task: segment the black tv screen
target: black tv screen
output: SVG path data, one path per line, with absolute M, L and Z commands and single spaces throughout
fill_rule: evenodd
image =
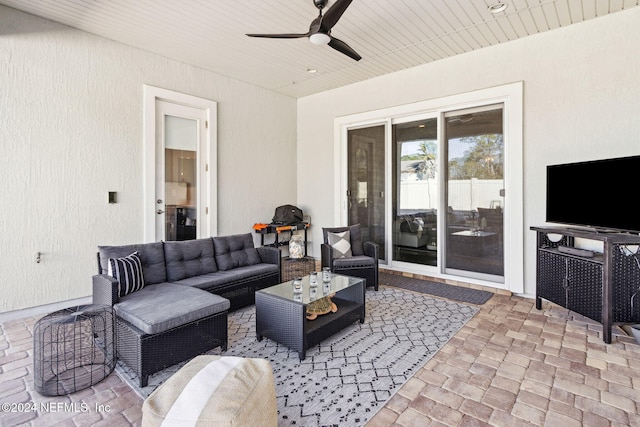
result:
M 640 233 L 640 210 L 638 206 L 640 201 L 640 156 L 627 157 L 547 166 L 546 222 L 585 226 L 601 231 L 616 231 Z

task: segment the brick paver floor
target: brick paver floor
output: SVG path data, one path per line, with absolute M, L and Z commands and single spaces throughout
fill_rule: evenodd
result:
M 561 426 L 640 426 L 640 345 L 622 333 L 614 333 L 612 345 L 602 343 L 600 325 L 545 301 L 542 311 L 536 310 L 532 299 L 496 293 L 480 310 L 373 418 L 367 427 L 391 426 L 398 427 L 423 426 Z M 32 330 L 37 317 L 4 322 L 0 326 L 0 426 L 121 426 L 140 425 L 142 399 L 114 373 L 94 387 L 63 397 L 43 397 L 33 391 Z

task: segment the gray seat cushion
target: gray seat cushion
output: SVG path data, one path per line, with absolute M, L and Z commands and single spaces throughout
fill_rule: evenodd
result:
M 155 334 L 228 310 L 230 306 L 229 300 L 202 290 L 171 283 L 161 283 L 145 287 L 141 290 L 125 296 L 121 298 L 119 303 L 114 305 L 117 316 L 130 323 L 147 334 Z
M 339 267 L 346 268 L 351 268 L 360 267 L 371 266 L 375 265 L 375 259 L 371 257 L 363 255 L 355 256 L 348 258 L 333 259 L 334 267 L 341 268 Z
M 108 272 L 108 258 L 125 258 L 138 250 L 141 261 L 145 285 L 167 282 L 164 251 L 162 242 L 153 242 L 155 243 L 137 244 L 118 246 L 98 246 L 100 257 L 100 265 L 104 273 Z
M 174 282 L 179 285 L 193 287 L 201 289 L 207 289 L 218 286 L 226 284 L 228 282 L 228 278 L 222 274 L 224 272 L 218 271 L 218 272 L 195 276 L 184 279 Z
M 217 268 L 214 256 L 214 248 L 212 238 L 199 239 L 183 241 L 169 241 L 164 243 L 165 256 L 167 269 L 167 280 L 171 282 L 179 281 L 183 279 L 210 273 L 216 272 Z
M 259 277 L 265 275 L 273 274 L 276 275 L 279 271 L 277 265 L 271 264 L 261 263 L 248 266 L 235 268 L 227 271 L 218 271 L 214 273 L 191 277 L 175 282 L 177 284 L 215 291 L 216 288 L 223 287 L 237 281 L 241 281 L 246 279 Z
M 218 272 L 221 276 L 225 277 L 225 282 L 228 283 L 258 277 L 263 275 L 276 274 L 280 273 L 277 265 L 261 263 L 253 265 L 238 267 L 231 270 Z

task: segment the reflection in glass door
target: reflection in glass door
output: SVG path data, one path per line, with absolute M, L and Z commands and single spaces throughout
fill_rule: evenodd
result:
M 411 122 L 394 124 L 392 128 L 393 137 L 393 219 L 393 260 L 433 266 L 437 265 L 437 210 L 439 199 L 437 124 L 437 118 L 430 118 Z
M 166 208 L 165 217 L 165 241 L 178 241 L 195 239 L 197 235 L 196 231 L 197 223 L 197 123 L 196 120 L 166 115 L 165 120 L 165 204 Z
M 362 241 L 370 241 L 379 244 L 379 260 L 385 260 L 385 199 L 384 195 L 385 187 L 385 125 L 371 127 L 348 130 L 347 194 L 348 206 L 348 225 L 361 224 Z
M 198 151 L 200 134 L 199 127 L 202 121 L 202 111 L 195 109 L 162 101 L 157 101 L 158 106 L 157 113 L 159 117 L 157 123 L 161 131 L 156 142 L 156 232 L 157 240 L 173 241 L 180 240 L 190 240 L 197 238 L 199 194 L 198 187 L 199 170 Z
M 445 136 L 448 165 L 447 170 L 446 203 L 447 208 L 446 227 L 446 268 L 494 276 L 504 276 L 504 244 L 503 215 L 505 206 L 504 201 L 504 149 L 503 126 L 503 106 L 493 106 L 445 114 Z

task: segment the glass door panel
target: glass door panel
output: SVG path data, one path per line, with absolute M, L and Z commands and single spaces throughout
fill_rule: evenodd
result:
M 439 201 L 437 122 L 436 117 L 405 123 L 392 125 L 393 157 L 393 203 L 392 234 L 393 260 L 433 266 L 437 265 L 437 208 Z
M 361 224 L 362 240 L 378 243 L 380 252 L 379 260 L 385 260 L 385 140 L 385 125 L 371 127 L 348 130 L 347 192 L 348 208 L 348 225 Z
M 197 169 L 198 121 L 191 119 L 173 116 L 165 114 L 164 145 L 164 156 L 165 224 L 165 240 L 170 241 L 195 239 L 197 235 Z
M 447 173 L 446 200 L 447 211 L 446 226 L 446 247 L 445 268 L 485 275 L 504 276 L 503 214 L 504 206 L 504 149 L 503 126 L 503 106 L 494 106 L 445 114 L 445 138 L 448 168 Z

